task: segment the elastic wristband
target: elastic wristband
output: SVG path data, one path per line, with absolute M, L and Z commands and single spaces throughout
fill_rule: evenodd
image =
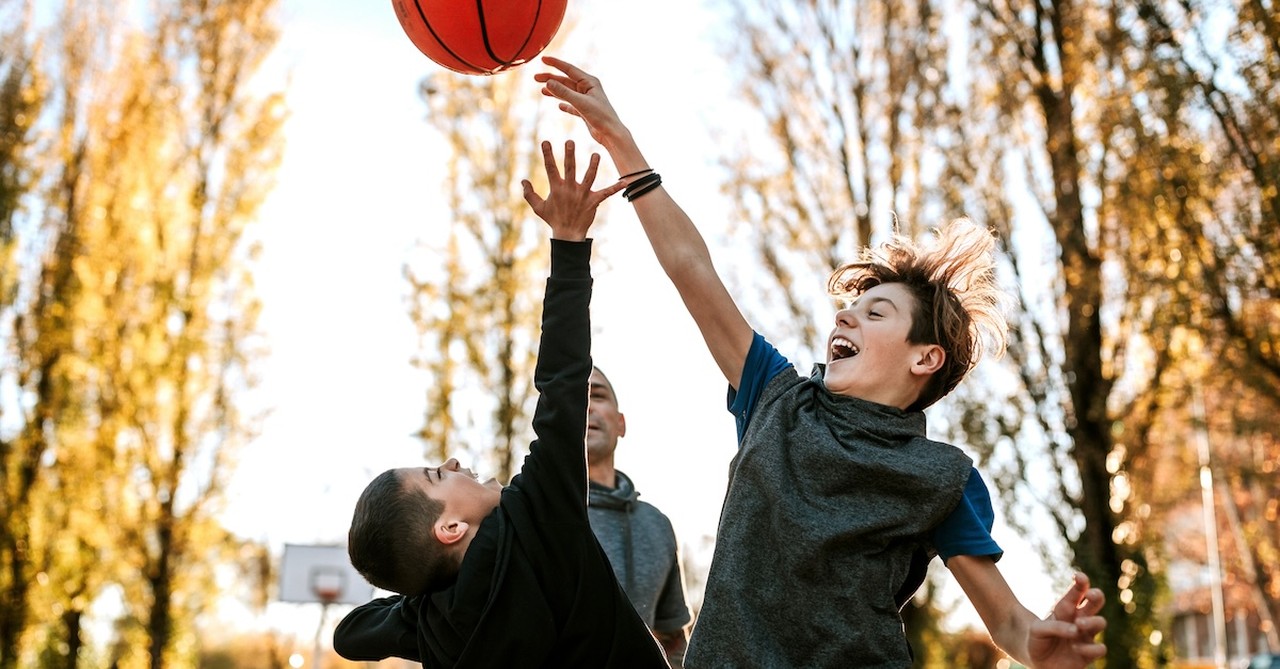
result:
M 623 194 L 624 198 L 630 201 L 636 194 L 642 191 L 647 191 L 652 184 L 661 182 L 661 178 L 659 174 L 655 172 L 644 176 L 632 182 L 624 189 Z
M 628 202 L 632 202 L 636 199 L 654 190 L 662 184 L 661 178 L 659 178 L 629 194 L 625 195 Z
M 625 179 L 637 176 L 651 172 L 653 172 L 653 168 L 647 168 L 630 173 L 620 176 L 619 179 Z

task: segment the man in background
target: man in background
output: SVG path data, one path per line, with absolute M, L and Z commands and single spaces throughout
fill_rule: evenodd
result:
M 618 441 L 626 432 L 625 416 L 620 412 L 616 394 L 607 377 L 597 368 L 593 368 L 590 378 L 588 419 L 586 443 L 589 484 L 588 514 L 591 526 L 608 557 L 619 582 L 637 611 L 663 647 L 673 668 L 682 666 L 691 615 L 685 599 L 684 586 L 675 534 L 668 518 L 654 506 L 638 499 L 639 495 L 631 479 L 614 467 L 614 456 Z

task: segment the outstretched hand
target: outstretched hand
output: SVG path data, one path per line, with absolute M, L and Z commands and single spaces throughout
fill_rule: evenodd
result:
M 536 73 L 533 77 L 535 81 L 543 84 L 542 94 L 559 100 L 559 109 L 584 120 L 593 139 L 605 146 L 610 146 L 610 140 L 625 131 L 617 114 L 607 97 L 599 79 L 563 60 L 550 56 L 543 56 L 542 62 L 560 71 L 560 74 L 549 72 Z
M 594 221 L 599 204 L 626 186 L 624 182 L 618 182 L 597 191 L 590 190 L 596 177 L 600 158 L 599 154 L 593 153 L 580 182 L 576 180 L 576 159 L 574 143 L 570 140 L 565 142 L 563 176 L 559 171 L 550 142 L 542 141 L 541 146 L 550 189 L 545 198 L 536 193 L 530 181 L 522 180 L 523 196 L 535 213 L 549 225 L 553 238 L 579 242 L 586 238 L 587 232 Z
M 1048 618 L 1031 623 L 1027 649 L 1034 667 L 1038 669 L 1079 669 L 1105 656 L 1106 646 L 1095 641 L 1095 637 L 1106 628 L 1106 620 L 1098 615 L 1104 603 L 1104 596 L 1100 589 L 1090 587 L 1089 577 L 1077 572 L 1072 586 L 1054 607 Z

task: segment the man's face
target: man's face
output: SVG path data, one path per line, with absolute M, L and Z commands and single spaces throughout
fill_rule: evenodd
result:
M 589 405 L 586 442 L 588 458 L 592 462 L 611 456 L 616 448 L 617 440 L 625 434 L 625 417 L 618 409 L 616 397 L 607 379 L 597 370 L 593 370 L 589 382 Z
M 472 523 L 478 523 L 494 509 L 500 501 L 502 485 L 492 478 L 482 483 L 470 469 L 462 468 L 456 459 L 451 458 L 438 467 L 405 468 L 399 469 L 399 478 L 404 484 L 421 490 L 433 499 L 444 504 L 446 512 L 456 514 Z

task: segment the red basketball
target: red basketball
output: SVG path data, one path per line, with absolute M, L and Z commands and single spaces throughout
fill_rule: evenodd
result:
M 554 37 L 564 17 L 567 0 L 391 0 L 399 21 L 406 34 L 422 53 L 441 66 L 464 74 L 487 75 L 516 67 L 536 57 Z

